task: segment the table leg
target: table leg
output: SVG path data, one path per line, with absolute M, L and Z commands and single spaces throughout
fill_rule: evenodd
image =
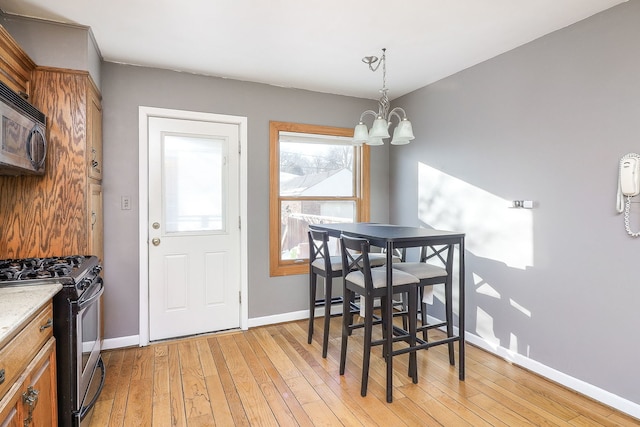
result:
M 459 380 L 465 380 L 465 264 L 464 260 L 465 252 L 464 237 L 461 237 L 459 244 L 459 360 Z
M 393 285 L 392 271 L 393 259 L 393 242 L 387 242 L 387 249 L 386 271 L 387 275 L 387 303 L 385 308 L 386 314 L 386 325 L 385 336 L 386 340 L 387 376 L 386 386 L 387 402 L 392 403 L 392 392 L 393 364 L 392 362 L 393 358 L 391 354 L 393 350 L 393 314 L 392 310 L 393 306 Z

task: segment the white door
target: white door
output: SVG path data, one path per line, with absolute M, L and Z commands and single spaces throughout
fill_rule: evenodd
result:
M 234 328 L 240 326 L 240 300 L 239 161 L 239 126 L 234 124 L 154 117 L 149 117 L 148 127 L 149 143 L 149 213 L 148 223 L 149 249 L 149 339 L 155 340 Z

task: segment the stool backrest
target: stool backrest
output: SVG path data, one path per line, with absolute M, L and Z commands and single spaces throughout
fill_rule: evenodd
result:
M 370 290 L 373 288 L 371 273 L 371 269 L 369 257 L 370 244 L 368 240 L 363 238 L 358 238 L 342 235 L 340 239 L 341 243 L 343 277 L 346 277 L 350 272 L 359 271 L 364 275 L 365 289 Z
M 309 261 L 311 265 L 315 260 L 320 258 L 324 260 L 324 270 L 330 274 L 332 270 L 329 248 L 329 236 L 327 231 L 319 230 L 310 228 L 308 232 L 309 246 Z
M 427 245 L 422 247 L 421 251 L 420 262 L 426 262 L 429 260 L 435 259 L 437 258 L 442 265 L 447 271 L 450 276 L 452 272 L 453 260 L 453 253 L 454 255 L 453 245 L 449 244 L 447 245 Z

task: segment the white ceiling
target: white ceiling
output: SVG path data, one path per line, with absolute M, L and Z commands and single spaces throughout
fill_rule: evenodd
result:
M 376 0 L 111 0 L 0 0 L 0 7 L 4 12 L 91 27 L 105 61 L 148 66 L 345 95 L 376 99 L 382 83 L 382 70 L 373 74 L 361 60 L 364 56 L 381 56 L 381 48 L 387 48 L 387 85 L 391 100 L 616 5 L 627 0 L 404 0 L 395 2 Z

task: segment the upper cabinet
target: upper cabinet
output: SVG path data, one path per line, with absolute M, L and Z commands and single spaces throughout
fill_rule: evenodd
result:
M 26 98 L 30 95 L 31 88 L 30 87 L 31 73 L 35 66 L 34 62 L 28 57 L 4 28 L 0 24 L 0 80 L 16 92 L 22 95 Z
M 16 258 L 79 255 L 96 255 L 102 259 L 103 225 L 102 198 L 102 117 L 101 96 L 88 71 L 35 66 L 5 30 L 0 25 L 0 78 L 14 89 L 28 93 L 30 102 L 46 115 L 47 121 L 47 152 L 44 176 L 0 176 L 0 258 Z

